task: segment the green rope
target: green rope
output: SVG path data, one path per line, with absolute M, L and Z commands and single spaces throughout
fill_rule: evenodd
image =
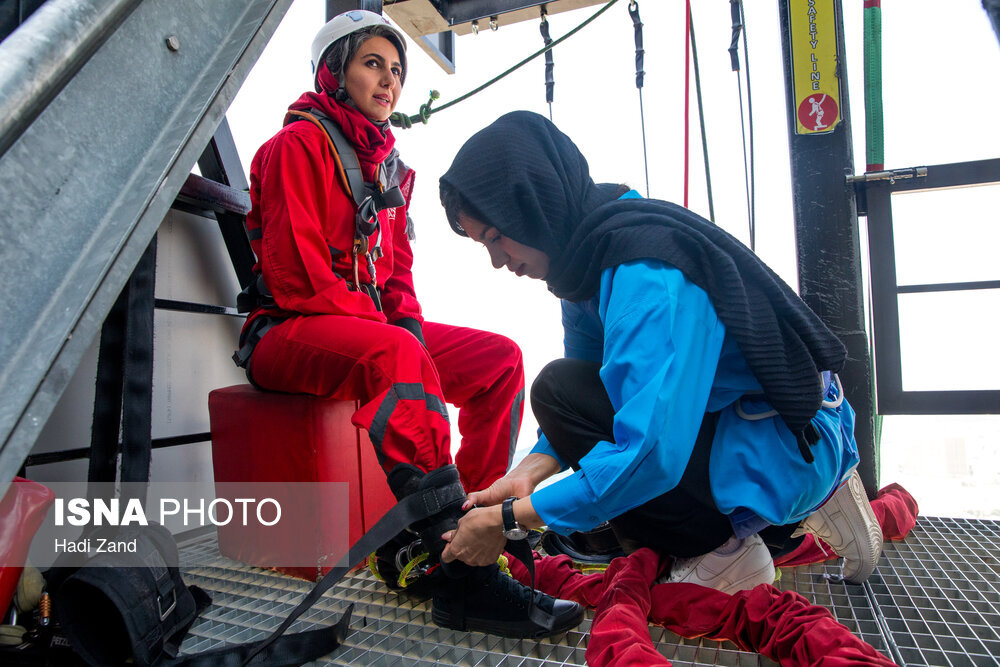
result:
M 884 117 L 882 99 L 882 33 L 880 0 L 869 0 L 864 3 L 864 85 L 866 120 L 866 171 L 879 171 L 884 169 Z M 875 452 L 876 480 L 880 478 L 879 454 L 883 423 L 883 416 L 875 412 L 873 416 L 873 437 Z M 869 356 L 871 360 L 872 395 L 877 397 L 877 391 L 875 378 L 873 341 L 869 341 Z M 872 316 L 869 314 L 869 331 L 873 330 Z
M 864 84 L 866 119 L 866 159 L 868 171 L 878 171 L 884 169 L 884 137 L 882 91 L 882 28 L 880 3 L 876 1 L 865 2 L 864 15 Z
M 433 114 L 440 112 L 465 100 L 515 71 L 535 58 L 545 53 L 573 35 L 597 18 L 619 0 L 609 0 L 601 9 L 564 35 L 529 56 L 492 79 L 463 95 L 436 108 L 431 108 L 431 104 L 439 97 L 438 91 L 431 91 L 430 98 L 427 103 L 420 106 L 418 113 L 411 116 L 395 111 L 389 118 L 389 122 L 395 127 L 406 129 L 410 128 L 416 122 L 427 123 L 428 118 Z

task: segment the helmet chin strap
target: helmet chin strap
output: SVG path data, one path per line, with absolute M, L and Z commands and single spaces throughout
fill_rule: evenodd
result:
M 357 105 L 349 95 L 343 85 L 341 85 L 332 93 L 332 97 L 338 102 L 349 106 L 360 111 Z M 391 125 L 388 120 L 384 121 L 377 121 L 369 119 L 381 132 L 384 136 Z

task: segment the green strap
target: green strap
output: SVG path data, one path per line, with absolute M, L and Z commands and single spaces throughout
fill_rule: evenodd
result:
M 864 54 L 866 129 L 866 171 L 880 171 L 884 169 L 884 117 L 882 99 L 882 26 L 880 0 L 864 0 Z M 876 454 L 875 460 L 878 467 L 878 453 L 882 431 L 882 416 L 876 413 L 873 416 L 873 437 Z M 872 368 L 872 396 L 877 395 L 874 368 Z M 874 352 L 870 349 L 870 359 L 874 365 Z M 876 468 L 876 480 L 880 472 Z
M 866 153 L 867 171 L 879 171 L 884 169 L 884 139 L 882 89 L 882 26 L 880 0 L 864 0 L 864 82 L 866 121 Z

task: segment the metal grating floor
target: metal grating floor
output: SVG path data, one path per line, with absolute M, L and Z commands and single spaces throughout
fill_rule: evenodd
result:
M 779 588 L 795 590 L 814 603 L 830 609 L 842 624 L 900 665 L 964 666 L 1000 665 L 1000 521 L 921 517 L 906 541 L 888 543 L 876 572 L 864 586 L 852 586 L 836 580 L 837 562 L 782 570 Z M 517 640 L 441 629 L 431 623 L 429 602 L 415 602 L 390 591 L 363 569 L 348 576 L 323 597 L 290 631 L 297 631 L 333 623 L 352 601 L 356 606 L 346 644 L 316 665 L 456 665 L 483 667 L 584 665 L 591 613 L 578 628 L 552 641 Z M 214 535 L 182 545 L 185 582 L 202 587 L 213 596 L 213 605 L 196 621 L 182 647 L 182 653 L 195 653 L 230 643 L 253 641 L 267 636 L 311 588 L 311 583 L 238 563 L 218 555 Z M 715 665 L 754 666 L 776 664 L 756 654 L 743 652 L 730 643 L 682 639 L 658 626 L 650 626 L 651 636 L 661 653 L 677 665 Z

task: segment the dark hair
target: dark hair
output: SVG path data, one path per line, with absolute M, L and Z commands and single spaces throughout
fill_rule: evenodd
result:
M 396 48 L 401 60 L 405 63 L 405 44 L 401 42 L 397 33 L 387 25 L 375 24 L 361 29 L 349 34 L 333 43 L 325 53 L 323 59 L 331 73 L 335 76 L 342 86 L 344 82 L 344 74 L 347 65 L 354 57 L 363 44 L 372 37 L 381 37 L 387 39 Z M 401 84 L 405 83 L 406 69 L 405 64 L 400 77 Z
M 440 191 L 441 203 L 445 210 L 445 214 L 451 228 L 458 234 L 462 236 L 467 236 L 464 230 L 459 223 L 459 217 L 464 213 L 469 212 L 471 207 L 468 201 L 461 195 L 457 189 L 443 182 L 440 185 Z

